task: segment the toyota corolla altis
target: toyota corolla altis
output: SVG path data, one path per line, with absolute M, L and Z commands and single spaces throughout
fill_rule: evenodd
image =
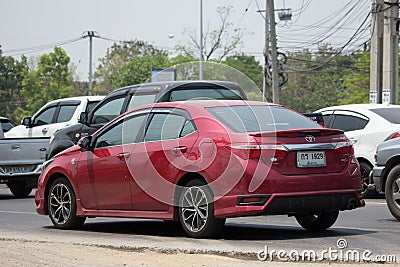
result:
M 38 213 L 49 216 L 55 227 L 66 229 L 81 226 L 87 217 L 114 217 L 147 218 L 179 221 L 188 236 L 200 238 L 214 236 L 221 232 L 226 218 L 253 215 L 293 215 L 301 226 L 310 230 L 325 230 L 334 224 L 340 211 L 355 209 L 366 205 L 361 197 L 360 173 L 351 142 L 346 137 L 342 131 L 324 128 L 300 114 L 281 106 L 262 102 L 236 101 L 197 100 L 193 101 L 162 103 L 142 107 L 122 115 L 93 134 L 82 139 L 79 144 L 64 151 L 45 164 L 35 196 Z

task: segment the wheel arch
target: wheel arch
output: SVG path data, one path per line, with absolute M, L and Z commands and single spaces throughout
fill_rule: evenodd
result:
M 174 212 L 173 216 L 174 220 L 178 220 L 178 212 L 179 214 L 178 205 L 179 195 L 180 195 L 182 187 L 186 185 L 189 181 L 196 179 L 200 179 L 201 180 L 206 184 L 208 184 L 207 180 L 199 173 L 195 172 L 191 172 L 185 174 L 180 178 L 176 184 L 176 186 L 174 194 Z M 211 191 L 212 195 L 213 195 L 212 189 Z

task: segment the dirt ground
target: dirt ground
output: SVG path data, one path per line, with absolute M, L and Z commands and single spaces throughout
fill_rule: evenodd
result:
M 168 267 L 183 266 L 228 266 L 232 267 L 257 266 L 296 266 L 300 267 L 335 266 L 355 266 L 358 264 L 312 263 L 307 263 L 265 262 L 237 259 L 222 256 L 199 254 L 184 254 L 182 253 L 172 254 L 150 251 L 135 251 L 83 245 L 66 243 L 41 242 L 17 240 L 0 240 L 0 265 L 9 267 L 18 266 L 94 266 L 98 267 L 107 266 L 164 266 Z M 387 264 L 378 264 L 375 266 L 396 266 Z M 367 264 L 366 266 L 373 266 L 376 264 Z

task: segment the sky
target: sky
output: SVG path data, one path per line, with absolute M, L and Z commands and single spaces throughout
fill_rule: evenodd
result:
M 93 42 L 93 70 L 99 64 L 98 59 L 105 56 L 106 50 L 116 41 L 137 39 L 146 41 L 158 47 L 172 52 L 177 44 L 187 44 L 190 38 L 184 33 L 185 29 L 199 33 L 200 17 L 200 0 L 171 0 L 167 1 L 155 0 L 149 1 L 135 0 L 0 0 L 0 44 L 4 55 L 19 58 L 22 53 L 29 57 L 51 52 L 54 44 L 58 44 L 79 38 L 88 30 L 96 31 L 98 35 L 110 40 L 95 38 Z M 322 43 L 329 43 L 335 47 L 342 47 L 351 39 L 346 49 L 353 51 L 369 38 L 369 19 L 362 25 L 370 10 L 371 2 L 364 0 L 275 0 L 275 9 L 291 8 L 293 15 L 292 20 L 288 22 L 279 21 L 277 16 L 278 47 L 283 52 L 315 47 Z M 262 63 L 262 53 L 265 39 L 264 20 L 262 13 L 256 11 L 265 8 L 265 0 L 203 0 L 203 29 L 214 29 L 219 23 L 216 8 L 223 6 L 232 6 L 234 10 L 229 19 L 233 24 L 231 28 L 240 28 L 244 30 L 243 45 L 241 51 L 255 56 Z M 76 74 L 80 80 L 88 80 L 89 39 L 83 39 L 78 41 L 61 45 L 77 68 Z M 361 25 L 357 35 L 350 39 Z M 37 48 L 30 52 L 26 48 Z

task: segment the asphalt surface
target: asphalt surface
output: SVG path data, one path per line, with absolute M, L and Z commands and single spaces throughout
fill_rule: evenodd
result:
M 52 227 L 49 217 L 36 214 L 33 193 L 29 198 L 15 199 L 6 187 L 0 185 L 0 240 L 22 240 L 90 245 L 138 251 L 148 250 L 156 252 L 171 253 L 181 252 L 220 255 L 252 260 L 257 260 L 257 254 L 267 246 L 269 254 L 273 250 L 296 251 L 313 250 L 320 254 L 324 251 L 329 250 L 347 251 L 345 250 L 370 251 L 370 258 L 375 259 L 376 255 L 381 256 L 394 255 L 400 263 L 400 248 L 399 244 L 400 230 L 400 222 L 393 218 L 388 210 L 384 199 L 367 200 L 367 207 L 351 211 L 341 212 L 338 220 L 334 226 L 328 230 L 321 233 L 315 233 L 304 230 L 297 223 L 294 218 L 283 216 L 263 216 L 228 219 L 222 237 L 218 239 L 199 240 L 186 237 L 182 230 L 177 225 L 156 220 L 149 220 L 118 218 L 89 218 L 81 230 L 59 230 Z M 337 243 L 339 239 L 347 245 L 339 248 Z

